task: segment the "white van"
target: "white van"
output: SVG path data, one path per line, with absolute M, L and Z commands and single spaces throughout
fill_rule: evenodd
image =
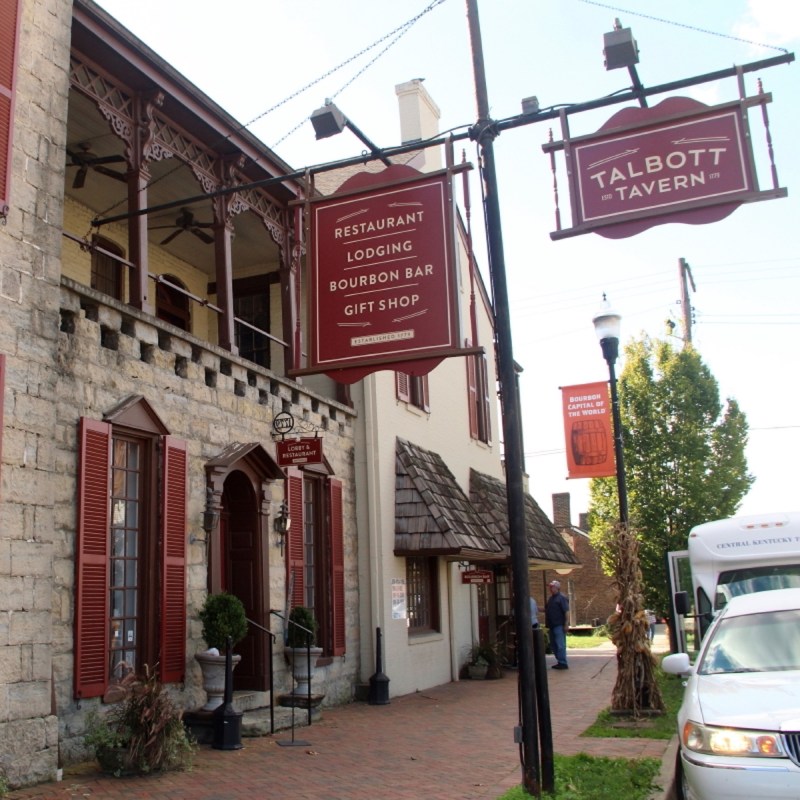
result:
M 800 511 L 741 516 L 704 523 L 693 528 L 688 536 L 688 550 L 670 553 L 671 576 L 676 615 L 690 610 L 698 623 L 699 641 L 713 617 L 733 596 L 781 588 L 800 588 Z M 691 603 L 687 605 L 688 597 L 681 597 L 682 592 L 688 593 L 685 565 L 680 562 L 688 562 L 691 578 Z M 685 649 L 685 642 L 679 642 L 681 649 Z

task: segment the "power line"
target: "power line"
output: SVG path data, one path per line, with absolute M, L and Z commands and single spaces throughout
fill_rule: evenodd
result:
M 789 53 L 786 49 L 778 46 L 762 43 L 732 35 L 701 28 L 691 25 L 650 15 L 643 13 L 621 8 L 594 0 L 578 0 L 587 4 L 593 5 L 617 12 L 621 12 L 625 14 L 689 30 L 735 41 L 763 48 L 777 50 L 783 53 Z

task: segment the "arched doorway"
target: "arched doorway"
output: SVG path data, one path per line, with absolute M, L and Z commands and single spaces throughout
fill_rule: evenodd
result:
M 208 547 L 208 592 L 228 591 L 243 601 L 247 618 L 252 621 L 246 638 L 235 646 L 242 659 L 234 673 L 234 690 L 266 691 L 269 683 L 266 633 L 260 628 L 270 628 L 269 570 L 270 550 L 269 528 L 271 491 L 270 482 L 284 479 L 283 472 L 259 443 L 232 443 L 206 464 L 208 508 L 218 512 L 218 523 L 210 529 Z
M 240 471 L 233 471 L 225 479 L 222 497 L 220 524 L 223 590 L 236 596 L 243 602 L 248 619 L 255 620 L 264 604 L 261 596 L 263 584 L 259 577 L 259 565 L 261 561 L 258 510 L 252 485 L 247 477 Z M 237 689 L 263 690 L 264 660 L 263 633 L 249 625 L 247 637 L 236 646 L 236 652 L 243 657 L 236 670 L 235 681 Z

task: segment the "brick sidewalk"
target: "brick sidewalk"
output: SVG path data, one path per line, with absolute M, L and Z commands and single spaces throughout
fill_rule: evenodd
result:
M 152 800 L 250 800 L 254 798 L 328 800 L 452 800 L 456 798 L 495 798 L 521 782 L 518 747 L 513 740 L 513 729 L 518 724 L 517 673 L 508 671 L 502 680 L 455 682 L 394 699 L 388 705 L 375 706 L 359 703 L 323 709 L 320 721 L 295 731 L 295 739 L 309 742 L 307 746 L 281 747 L 277 742 L 292 740 L 289 730 L 258 739 L 244 738 L 241 751 L 220 751 L 201 745 L 191 772 L 118 779 L 98 775 L 92 764 L 66 770 L 63 781 L 9 793 L 9 800 L 64 798 L 148 798 Z M 585 753 L 616 757 L 663 757 L 669 743 L 665 740 L 580 738 L 580 734 L 608 704 L 615 679 L 616 661 L 614 649 L 569 651 L 569 671 L 547 671 L 554 745 L 557 754 Z

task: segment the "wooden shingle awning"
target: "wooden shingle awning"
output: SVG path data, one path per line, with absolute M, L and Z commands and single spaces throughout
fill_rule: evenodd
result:
M 525 494 L 524 499 L 528 557 L 530 566 L 538 568 L 552 568 L 577 567 L 581 566 L 572 550 L 553 524 L 540 508 L 532 496 Z M 496 540 L 502 543 L 505 557 L 510 559 L 510 543 L 506 486 L 500 479 L 470 469 L 470 498 L 473 506 L 486 528 Z
M 441 556 L 449 560 L 481 561 L 490 560 L 496 561 L 504 558 L 503 548 L 487 528 L 442 458 L 436 453 L 424 449 L 398 437 L 396 447 L 395 521 L 395 536 L 394 555 L 399 556 Z

